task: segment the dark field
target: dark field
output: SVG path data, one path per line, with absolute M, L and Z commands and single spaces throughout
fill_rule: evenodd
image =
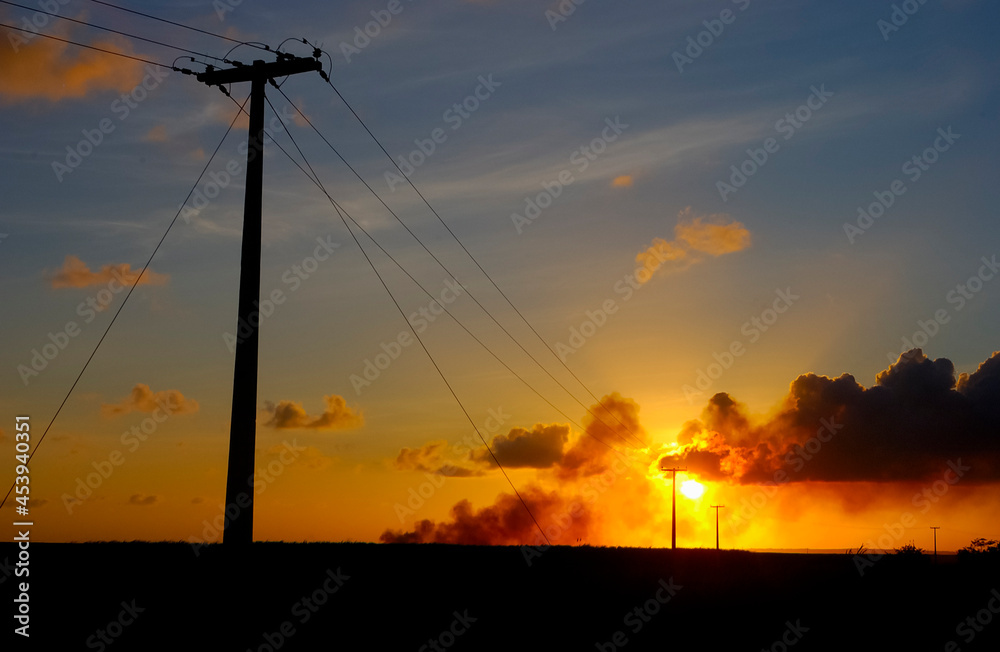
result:
M 259 543 L 235 556 L 220 546 L 206 546 L 197 557 L 188 544 L 111 543 L 107 544 L 31 544 L 30 578 L 14 578 L 6 565 L 0 574 L 6 608 L 4 641 L 16 641 L 13 649 L 66 650 L 414 650 L 839 650 L 1000 650 L 1000 616 L 987 608 L 1000 584 L 997 561 L 943 559 L 936 566 L 927 559 L 882 558 L 860 576 L 852 556 L 612 548 L 551 548 L 527 564 L 520 548 L 417 545 Z M 17 581 L 30 580 L 30 645 L 12 634 Z M 0 545 L 0 562 L 17 559 L 13 544 Z M 961 624 L 978 613 L 988 624 Z

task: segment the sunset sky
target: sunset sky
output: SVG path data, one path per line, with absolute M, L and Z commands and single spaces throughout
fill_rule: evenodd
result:
M 955 550 L 977 536 L 1000 538 L 1000 272 L 999 6 L 984 0 L 837 3 L 746 0 L 703 2 L 296 2 L 281 7 L 256 0 L 178 3 L 123 1 L 124 6 L 242 41 L 264 42 L 305 57 L 320 43 L 331 79 L 428 201 L 546 343 L 541 342 L 413 191 L 318 73 L 296 75 L 268 94 L 276 141 L 296 156 L 285 123 L 331 195 L 441 303 L 436 305 L 360 231 L 361 244 L 544 529 L 559 524 L 552 543 L 657 546 L 670 543 L 670 483 L 656 468 L 685 465 L 706 490 L 697 500 L 678 496 L 678 545 L 712 547 L 719 504 L 722 547 L 843 549 L 885 540 L 930 549 L 935 525 L 940 549 Z M 210 161 L 239 107 L 224 95 L 177 71 L 0 28 L 0 191 L 0 286 L 4 309 L 0 358 L 0 449 L 14 450 L 14 415 L 30 415 L 34 446 L 67 393 L 135 280 L 206 164 L 203 177 L 31 462 L 31 501 L 36 539 L 54 541 L 125 539 L 221 541 L 236 325 L 247 120 L 242 117 Z M 537 543 L 538 532 L 326 197 L 270 142 L 266 149 L 261 291 L 277 301 L 262 311 L 259 378 L 257 539 Z M 86 0 L 67 0 L 58 14 L 247 64 L 270 53 L 166 25 Z M 182 52 L 39 15 L 42 32 L 169 65 Z M 457 285 L 310 128 L 290 99 L 457 278 Z M 0 22 L 18 26 L 34 13 L 3 5 Z M 542 370 L 482 310 L 477 299 L 546 370 Z M 491 352 L 439 310 L 444 304 Z M 13 461 L 0 467 L 5 492 L 13 481 Z M 242 103 L 250 85 L 236 84 L 231 96 Z

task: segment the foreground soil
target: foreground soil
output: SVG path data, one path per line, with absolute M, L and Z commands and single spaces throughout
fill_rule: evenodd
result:
M 884 557 L 860 572 L 852 555 L 812 555 L 703 550 L 553 547 L 528 560 L 520 547 L 473 547 L 438 545 L 314 544 L 259 543 L 236 553 L 214 544 L 196 551 L 186 543 L 31 544 L 30 576 L 14 577 L 17 550 L 11 543 L 0 544 L 0 583 L 6 611 L 3 649 L 88 650 L 225 650 L 265 652 L 272 650 L 747 650 L 1000 650 L 1000 614 L 989 611 L 990 603 L 1000 611 L 1000 569 L 995 561 Z M 29 581 L 30 640 L 13 634 L 20 582 Z

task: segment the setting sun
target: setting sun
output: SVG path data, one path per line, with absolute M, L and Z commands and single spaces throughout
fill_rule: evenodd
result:
M 694 480 L 685 480 L 680 486 L 680 492 L 688 498 L 694 500 L 700 498 L 704 492 L 704 485 Z

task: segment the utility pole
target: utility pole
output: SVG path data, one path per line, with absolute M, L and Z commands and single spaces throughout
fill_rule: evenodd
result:
M 716 549 L 719 550 L 719 509 L 724 508 L 724 505 L 712 505 L 710 507 L 716 510 Z
M 229 545 L 247 545 L 253 542 L 253 516 L 258 356 L 258 342 L 262 213 L 265 84 L 270 80 L 294 74 L 323 69 L 319 60 L 285 56 L 274 62 L 254 61 L 252 66 L 240 65 L 233 68 L 207 71 L 196 75 L 198 80 L 212 87 L 247 81 L 251 82 L 250 115 L 244 216 L 242 244 L 237 334 L 249 327 L 250 334 L 237 340 L 235 358 L 223 543 Z
M 934 538 L 934 558 L 935 564 L 937 559 L 937 551 L 936 538 L 937 530 L 940 529 L 940 526 L 932 526 L 929 528 L 933 530 Z
M 671 472 L 672 476 L 672 519 L 671 542 L 672 551 L 676 549 L 676 474 L 678 471 L 683 472 L 687 472 L 686 468 L 682 469 L 676 468 L 671 468 L 669 469 L 661 469 L 661 471 Z

